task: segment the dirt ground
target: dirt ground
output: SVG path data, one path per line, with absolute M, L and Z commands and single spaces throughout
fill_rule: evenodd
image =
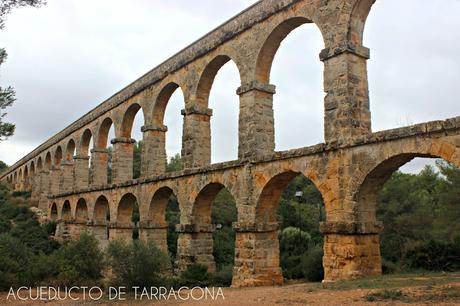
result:
M 243 306 L 262 305 L 266 306 L 273 305 L 385 305 L 399 305 L 403 304 L 418 305 L 460 305 L 460 274 L 441 275 L 385 277 L 356 281 L 328 284 L 316 284 L 308 283 L 288 284 L 281 287 L 237 288 L 222 288 L 223 297 L 214 291 L 216 299 L 214 301 L 209 295 L 207 300 L 195 301 L 191 299 L 184 301 L 174 299 L 157 301 L 146 298 L 141 299 L 139 294 L 137 298 L 133 295 L 128 296 L 126 301 L 110 301 L 105 297 L 97 301 L 83 301 L 82 295 L 76 295 L 79 301 L 21 301 L 15 300 L 10 296 L 7 300 L 8 292 L 0 293 L 0 305 L 7 305 L 142 305 L 232 305 Z M 183 291 L 183 297 L 188 295 L 189 291 Z M 23 291 L 23 296 L 27 296 L 27 291 Z M 201 292 L 197 291 L 195 295 L 199 296 Z

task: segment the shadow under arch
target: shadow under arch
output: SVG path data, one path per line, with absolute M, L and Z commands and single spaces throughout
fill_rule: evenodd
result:
M 61 214 L 61 220 L 65 222 L 68 222 L 72 220 L 71 207 L 70 201 L 66 200 L 63 205 L 62 207 Z
M 50 210 L 49 217 L 52 221 L 57 221 L 58 219 L 58 211 L 57 204 L 54 202 L 51 206 Z
M 95 223 L 103 225 L 107 225 L 110 220 L 111 220 L 110 215 L 110 207 L 108 199 L 103 195 L 102 195 L 97 198 L 97 199 L 94 206 L 93 219 Z
M 77 223 L 86 224 L 86 223 L 88 220 L 88 208 L 86 200 L 82 198 L 80 198 L 77 203 L 75 214 L 75 220 Z
M 139 230 L 138 226 L 140 214 L 139 213 L 139 206 L 137 198 L 133 193 L 126 193 L 120 200 L 118 204 L 117 209 L 116 222 L 111 224 L 110 231 L 110 239 L 118 239 L 130 241 L 133 240 L 137 240 L 139 237 Z

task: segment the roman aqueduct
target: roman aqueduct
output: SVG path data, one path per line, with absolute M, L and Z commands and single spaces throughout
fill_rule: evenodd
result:
M 372 133 L 366 65 L 370 51 L 362 45 L 365 22 L 374 0 L 262 0 L 174 56 L 110 98 L 57 134 L 8 169 L 0 176 L 17 190 L 32 190 L 32 197 L 43 210 L 66 226 L 74 238 L 84 229 L 93 232 L 103 246 L 110 239 L 133 239 L 131 218 L 134 203 L 138 202 L 140 214 L 140 238 L 154 239 L 160 247 L 166 248 L 166 233 L 165 208 L 171 194 L 175 194 L 179 202 L 181 214 L 177 255 L 177 266 L 182 269 L 195 262 L 214 267 L 211 213 L 213 200 L 221 189 L 227 188 L 237 202 L 238 220 L 233 226 L 236 232 L 236 244 L 233 286 L 248 286 L 281 284 L 283 280 L 279 262 L 276 211 L 281 194 L 291 180 L 301 173 L 309 178 L 322 194 L 328 219 L 320 225 L 325 237 L 324 256 L 325 282 L 381 274 L 379 235 L 383 227 L 376 217 L 376 194 L 393 171 L 416 157 L 442 158 L 460 168 L 460 117 Z M 305 23 L 314 23 L 321 31 L 325 46 L 319 57 L 324 64 L 325 118 L 325 143 L 310 147 L 275 153 L 273 101 L 275 86 L 270 84 L 271 65 L 280 43 L 291 31 Z M 241 85 L 236 92 L 240 96 L 238 160 L 219 164 L 211 164 L 210 119 L 213 111 L 208 108 L 208 98 L 216 73 L 227 61 L 234 61 L 240 73 Z M 166 163 L 164 113 L 170 97 L 179 88 L 184 95 L 182 154 L 183 171 L 165 173 Z M 132 127 L 136 112 L 143 112 L 144 117 L 141 174 L 139 179 L 133 179 L 133 150 Z M 112 184 L 108 184 L 108 141 L 113 145 Z M 115 126 L 115 139 L 108 139 L 108 130 Z M 95 140 L 93 147 L 89 147 L 91 137 Z

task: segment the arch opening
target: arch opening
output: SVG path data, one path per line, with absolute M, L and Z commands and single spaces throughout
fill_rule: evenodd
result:
M 133 147 L 133 166 L 133 179 L 138 179 L 141 175 L 141 164 L 142 154 L 143 136 L 141 131 L 145 123 L 144 115 L 142 107 L 138 104 L 134 102 L 127 110 L 123 118 L 121 129 L 121 137 L 133 139 L 136 141 Z
M 211 163 L 217 163 L 238 159 L 238 131 L 239 109 L 239 97 L 236 93 L 237 88 L 241 85 L 241 78 L 239 69 L 235 63 L 230 57 L 221 55 L 217 57 L 208 64 L 201 77 L 197 91 L 197 103 L 204 108 L 211 108 L 213 111 L 210 124 L 211 132 Z
M 82 198 L 78 200 L 76 208 L 75 217 L 76 222 L 84 224 L 88 221 L 88 210 L 87 203 L 85 199 Z
M 383 231 L 380 235 L 380 248 L 382 259 L 382 269 L 384 273 L 391 273 L 396 271 L 407 272 L 419 269 L 435 271 L 450 271 L 460 268 L 460 260 L 451 256 L 456 244 L 460 241 L 460 226 L 458 222 L 460 218 L 460 213 L 457 208 L 460 195 L 460 169 L 437 156 L 415 153 L 407 153 L 396 155 L 381 162 L 369 172 L 355 194 L 354 199 L 364 221 L 383 221 Z M 419 165 L 426 165 L 422 169 Z
M 161 228 L 167 225 L 166 240 L 166 244 L 163 248 L 167 249 L 171 259 L 172 264 L 174 265 L 177 252 L 178 233 L 176 231 L 176 225 L 180 223 L 180 207 L 177 198 L 172 189 L 168 187 L 163 187 L 156 191 L 151 200 L 148 215 L 148 220 L 153 223 L 155 227 Z M 164 243 L 164 241 L 158 241 L 159 246 Z
M 54 202 L 51 206 L 50 212 L 50 216 L 49 216 L 52 221 L 57 221 L 58 217 L 58 213 L 57 204 L 55 203 Z
M 261 224 L 278 224 L 279 230 L 276 244 L 278 248 L 272 245 L 274 253 L 279 252 L 279 262 L 283 273 L 283 277 L 287 279 L 306 279 L 310 281 L 323 281 L 324 273 L 322 263 L 324 239 L 319 229 L 320 222 L 326 221 L 326 211 L 321 193 L 310 179 L 298 172 L 289 171 L 274 176 L 264 187 L 259 198 L 256 214 L 256 223 Z
M 73 163 L 74 156 L 76 155 L 76 145 L 74 140 L 72 139 L 70 139 L 67 144 L 65 155 L 65 161 L 68 162 Z
M 213 263 L 209 263 L 215 266 L 216 272 L 225 271 L 226 275 L 231 276 L 233 272 L 235 249 L 235 241 L 236 235 L 234 230 L 232 224 L 237 221 L 237 211 L 235 199 L 229 190 L 223 185 L 219 183 L 211 183 L 202 189 L 195 200 L 192 214 L 193 222 L 198 225 L 211 225 L 213 229 L 211 241 L 208 237 L 203 237 L 207 242 L 212 241 L 212 249 Z M 231 282 L 231 278 L 225 280 L 229 286 Z
M 257 63 L 256 79 L 265 84 L 272 83 L 276 85 L 276 93 L 273 98 L 275 134 L 275 150 L 280 151 L 303 147 L 324 142 L 324 102 L 323 73 L 324 67 L 319 59 L 318 55 L 324 47 L 324 42 L 321 32 L 317 26 L 307 19 L 298 17 L 285 21 L 273 30 L 260 51 Z
M 165 149 L 168 162 L 175 161 L 176 165 L 176 168 L 167 168 L 168 172 L 180 170 L 181 166 L 180 160 L 181 160 L 183 125 L 183 118 L 180 111 L 185 108 L 185 97 L 182 88 L 176 83 L 169 83 L 163 88 L 155 102 L 153 113 L 153 122 L 160 127 L 164 125 L 167 129 L 165 136 Z
M 96 149 L 103 150 L 107 150 L 107 156 L 100 156 L 101 169 L 97 169 L 96 171 L 101 171 L 102 178 L 100 178 L 101 182 L 111 185 L 113 181 L 113 177 L 112 173 L 113 165 L 112 161 L 113 159 L 113 147 L 111 143 L 111 139 L 115 139 L 116 135 L 115 131 L 116 129 L 112 119 L 108 117 L 103 120 L 100 126 L 98 132 L 96 145 Z
M 128 193 L 123 196 L 120 201 L 118 205 L 117 214 L 117 224 L 124 226 L 133 227 L 132 234 L 132 238 L 135 240 L 139 239 L 139 224 L 140 218 L 139 207 L 138 202 L 136 196 L 131 193 Z
M 61 219 L 66 222 L 70 221 L 72 220 L 71 207 L 70 202 L 67 200 L 66 200 L 63 205 L 61 215 Z

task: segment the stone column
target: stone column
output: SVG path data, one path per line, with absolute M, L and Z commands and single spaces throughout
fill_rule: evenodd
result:
M 67 226 L 67 230 L 70 238 L 72 240 L 77 240 L 79 239 L 81 234 L 87 231 L 89 232 L 89 227 L 88 227 L 86 222 L 71 221 L 67 221 L 69 222 L 66 222 Z
M 116 138 L 111 141 L 113 145 L 112 168 L 112 180 L 114 184 L 122 183 L 133 180 L 133 162 L 134 146 L 135 140 L 130 138 Z
M 163 125 L 159 126 L 150 125 L 142 127 L 143 137 L 142 155 L 141 166 L 141 178 L 149 177 L 154 176 L 158 176 L 165 173 L 166 169 L 167 160 L 165 144 L 165 135 L 167 131 L 167 127 Z
M 60 186 L 61 174 L 61 170 L 60 166 L 53 165 L 51 168 L 50 173 L 50 194 L 56 195 L 60 193 Z
M 275 148 L 274 133 L 273 95 L 275 94 L 275 86 L 262 84 L 258 81 L 253 81 L 238 88 L 237 93 L 240 97 L 239 133 L 239 144 L 238 155 L 239 159 L 257 159 L 264 155 L 273 153 Z
M 57 222 L 55 234 L 55 238 L 59 241 L 64 242 L 70 241 L 71 239 L 70 231 L 69 230 L 68 221 L 60 220 L 57 221 Z
M 39 200 L 39 204 L 38 208 L 44 211 L 48 211 L 48 197 L 50 189 L 50 172 L 47 170 L 42 170 L 40 173 L 40 186 L 39 190 L 40 190 Z
M 61 165 L 62 174 L 61 179 L 61 190 L 64 192 L 70 192 L 73 190 L 74 186 L 74 163 L 70 161 L 63 161 Z
M 382 222 L 370 223 L 346 222 L 322 222 L 320 228 L 325 235 L 324 244 L 324 253 L 323 264 L 325 276 L 324 277 L 324 282 L 329 282 L 354 279 L 364 277 L 381 275 L 382 271 L 381 264 L 380 245 L 379 234 L 383 231 L 383 226 Z
M 210 121 L 212 114 L 212 109 L 203 109 L 197 106 L 193 106 L 182 110 L 182 115 L 184 116 L 182 150 L 182 163 L 184 169 L 197 168 L 211 164 L 211 144 Z
M 91 184 L 94 186 L 103 186 L 108 184 L 108 159 L 109 157 L 107 149 L 101 149 L 91 149 L 92 156 L 91 161 L 91 173 L 92 177 Z
M 108 234 L 109 236 L 109 229 L 106 221 L 103 222 L 99 221 L 89 221 L 87 225 L 88 229 L 94 236 L 98 242 L 99 243 L 99 247 L 103 250 L 107 248 L 109 241 Z
M 34 202 L 39 201 L 41 191 L 40 186 L 41 175 L 38 171 L 32 178 L 31 181 L 32 185 L 31 200 Z
M 74 157 L 74 177 L 75 183 L 74 181 L 75 190 L 80 190 L 87 189 L 89 186 L 89 156 L 86 156 L 78 155 Z
M 187 269 L 191 264 L 201 264 L 207 266 L 209 272 L 214 272 L 216 268 L 213 253 L 213 238 L 214 226 L 210 224 L 208 225 L 184 224 L 178 224 L 175 230 L 179 233 L 176 260 L 176 273 L 179 274 Z
M 153 241 L 160 249 L 166 253 L 168 253 L 167 237 L 168 225 L 166 224 L 157 224 L 151 221 L 140 221 L 139 235 L 140 239 L 145 242 Z
M 283 277 L 280 265 L 279 252 L 278 227 L 278 223 L 266 224 L 250 224 L 234 223 L 233 227 L 236 232 L 235 253 L 235 263 L 233 273 L 232 287 L 269 286 L 283 285 Z
M 126 242 L 130 242 L 133 241 L 133 233 L 134 225 L 133 223 L 125 224 L 117 222 L 114 222 L 109 225 L 109 241 L 113 241 L 118 240 Z
M 324 49 L 319 56 L 325 65 L 324 76 L 324 89 L 326 93 L 325 102 L 325 138 L 326 142 L 331 143 L 338 142 L 339 144 L 349 142 L 371 133 L 371 117 L 369 105 L 368 83 L 367 76 L 367 62 L 370 53 L 368 49 L 362 46 L 355 45 L 350 42 L 345 42 L 340 45 L 333 48 Z

